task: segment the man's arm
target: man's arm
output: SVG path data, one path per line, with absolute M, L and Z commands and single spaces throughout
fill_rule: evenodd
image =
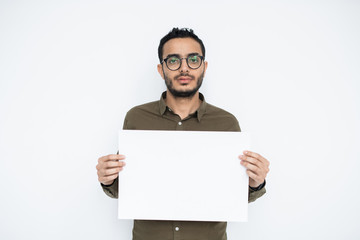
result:
M 125 165 L 125 161 L 124 163 L 125 156 L 124 155 L 116 154 L 109 154 L 111 155 L 104 156 L 99 158 L 97 166 L 96 166 L 98 177 L 99 182 L 100 182 L 104 192 L 109 196 L 113 198 L 117 198 L 118 196 L 118 177 L 119 173 L 123 168 Z
M 269 173 L 269 168 L 270 162 L 265 158 L 259 154 L 254 152 L 248 151 L 244 151 L 243 154 L 245 155 L 240 155 L 239 158 L 241 161 L 240 163 L 247 169 L 246 171 L 250 179 L 249 180 L 249 186 L 253 188 L 256 188 L 263 184 L 267 175 L 268 171 Z
M 249 151 L 243 151 L 244 155 L 240 155 L 239 158 L 241 161 L 240 163 L 247 169 L 246 171 L 249 177 L 249 202 L 252 202 L 266 193 L 265 186 L 266 182 L 265 179 L 269 170 L 269 166 L 270 164 L 268 160 L 259 154 Z
M 118 198 L 118 184 L 119 178 L 118 180 L 119 173 L 125 165 L 124 160 L 126 156 L 119 154 L 119 150 L 116 154 L 112 154 L 99 158 L 97 167 L 99 180 L 101 184 L 103 190 L 109 197 L 114 198 Z M 125 117 L 123 125 L 124 130 L 129 128 L 127 124 L 128 120 L 128 113 Z
M 254 201 L 262 196 L 266 193 L 266 191 L 265 187 L 266 181 L 264 181 L 264 183 L 257 188 L 253 188 L 249 186 L 248 199 L 249 204 L 250 202 L 254 202 Z
M 102 188 L 106 195 L 112 198 L 118 198 L 118 178 L 116 178 L 113 182 L 112 184 L 108 185 L 101 184 Z

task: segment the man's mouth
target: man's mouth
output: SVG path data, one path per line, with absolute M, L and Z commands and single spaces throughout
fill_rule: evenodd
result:
M 179 76 L 181 77 L 177 77 L 176 79 L 180 84 L 184 85 L 189 83 L 193 78 L 189 76 Z

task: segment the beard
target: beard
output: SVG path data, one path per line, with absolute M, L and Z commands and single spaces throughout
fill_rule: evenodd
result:
M 196 85 L 193 89 L 185 90 L 176 90 L 173 86 L 173 82 L 166 76 L 164 72 L 165 83 L 167 88 L 172 95 L 176 98 L 192 98 L 199 89 L 201 86 L 203 81 L 204 75 L 204 70 L 196 80 Z M 175 75 L 174 79 L 184 76 L 191 77 L 192 79 L 196 78 L 194 76 L 187 74 L 181 74 L 176 76 Z

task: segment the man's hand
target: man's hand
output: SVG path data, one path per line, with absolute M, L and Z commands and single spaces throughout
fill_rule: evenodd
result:
M 100 157 L 98 160 L 98 163 L 96 167 L 97 171 L 98 177 L 99 182 L 105 185 L 109 185 L 113 183 L 116 178 L 117 178 L 119 173 L 123 168 L 125 166 L 125 162 L 120 160 L 122 160 L 126 159 L 124 155 L 115 154 L 111 154 L 109 155 Z
M 249 177 L 249 186 L 255 188 L 262 184 L 264 182 L 268 172 L 269 172 L 269 166 L 270 164 L 268 160 L 259 154 L 249 151 L 244 151 L 243 154 L 245 155 L 240 155 L 239 158 L 241 161 L 240 163 L 247 169 L 246 171 Z

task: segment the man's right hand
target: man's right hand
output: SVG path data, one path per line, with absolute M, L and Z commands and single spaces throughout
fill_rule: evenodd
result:
M 125 157 L 124 155 L 116 154 L 111 154 L 109 155 L 100 157 L 98 160 L 98 163 L 96 167 L 97 171 L 98 177 L 99 182 L 105 185 L 111 185 L 118 176 L 119 172 L 122 170 L 125 165 L 124 161 Z

